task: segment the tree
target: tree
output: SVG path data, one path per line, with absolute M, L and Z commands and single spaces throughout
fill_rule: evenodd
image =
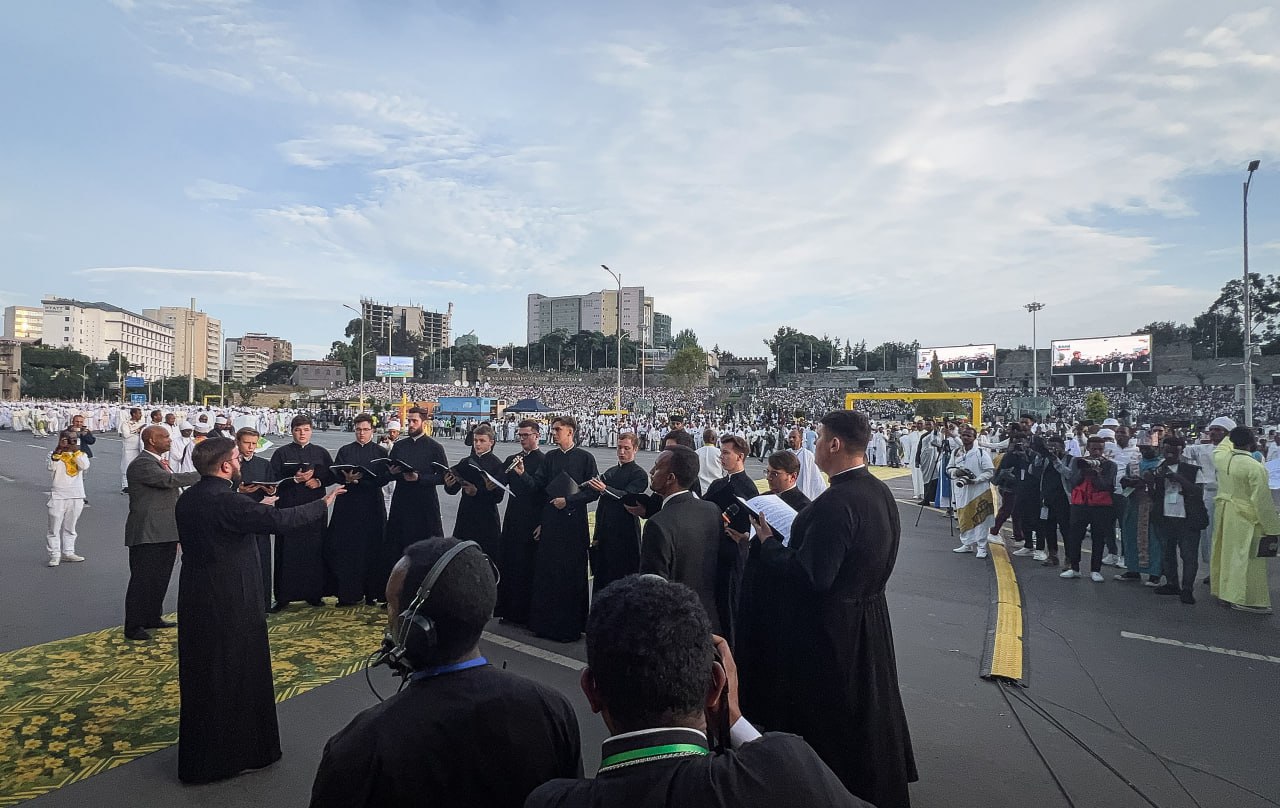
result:
M 696 386 L 706 378 L 707 367 L 705 351 L 695 345 L 680 349 L 667 363 L 664 372 L 669 383 L 673 386 L 688 388 Z
M 830 367 L 836 358 L 836 347 L 828 336 L 819 337 L 801 332 L 789 326 L 784 326 L 779 328 L 773 337 L 764 341 L 770 350 L 775 359 L 776 368 L 783 373 L 795 373 L 802 369 L 809 369 Z
M 287 385 L 297 366 L 296 362 L 284 360 L 271 363 L 263 372 L 254 377 L 253 383 L 257 385 Z
M 921 387 L 924 392 L 939 393 L 951 392 L 942 372 L 936 351 L 932 358 L 930 376 L 922 382 Z M 936 418 L 953 409 L 953 405 L 944 400 L 924 400 L 916 402 L 916 415 L 928 418 Z
M 699 347 L 698 338 L 694 331 L 686 327 L 676 334 L 672 342 L 672 347 L 678 351 L 690 347 Z
M 1084 409 L 1085 418 L 1096 423 L 1100 422 L 1108 417 L 1109 407 L 1109 402 L 1106 396 L 1100 391 L 1095 390 L 1088 393 L 1085 398 Z

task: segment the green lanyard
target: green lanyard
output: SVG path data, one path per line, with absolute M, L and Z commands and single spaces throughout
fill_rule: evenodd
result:
M 651 760 L 696 756 L 706 756 L 710 754 L 706 748 L 697 744 L 677 743 L 664 745 L 640 748 L 611 755 L 603 760 L 598 773 L 603 773 L 610 770 Z

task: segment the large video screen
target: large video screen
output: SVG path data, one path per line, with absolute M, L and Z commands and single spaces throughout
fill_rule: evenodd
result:
M 414 370 L 414 361 L 412 356 L 394 356 L 376 355 L 376 375 L 380 377 L 409 378 L 413 376 Z
M 1151 372 L 1151 337 L 1147 334 L 1121 336 L 1060 340 L 1052 340 L 1051 345 L 1053 374 L 1058 375 L 1124 373 Z
M 977 345 L 922 348 L 917 350 L 917 379 L 928 378 L 931 374 L 933 361 L 936 356 L 944 378 L 994 377 L 995 373 L 996 345 L 992 344 Z

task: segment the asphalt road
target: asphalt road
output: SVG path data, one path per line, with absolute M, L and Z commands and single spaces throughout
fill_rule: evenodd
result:
M 1280 770 L 1273 762 L 1280 740 L 1273 695 L 1280 680 L 1280 622 L 1221 608 L 1204 592 L 1195 606 L 1185 606 L 1139 585 L 1063 580 L 1030 559 L 1013 558 L 1026 606 L 1029 688 L 1012 691 L 977 676 L 995 583 L 987 562 L 952 553 L 945 518 L 903 502 L 903 542 L 889 592 L 901 685 L 922 780 L 911 789 L 915 806 L 1068 805 L 1061 786 L 1078 806 L 1247 807 L 1280 805 Z M 45 495 L 49 485 L 44 463 L 53 441 L 0 431 L 0 651 L 120 625 L 128 563 L 122 536 L 128 499 L 119 493 L 120 443 L 107 435 L 100 439 L 88 483 L 91 506 L 81 519 L 79 549 L 86 563 L 44 567 Z M 279 704 L 284 760 L 269 769 L 210 786 L 183 787 L 176 781 L 176 748 L 166 749 L 31 801 L 32 806 L 240 805 L 304 805 L 324 740 L 375 700 L 359 673 Z M 491 661 L 559 689 L 573 702 L 582 726 L 585 769 L 594 772 L 605 730 L 576 687 L 584 644 L 552 644 L 496 622 L 482 648 Z M 332 450 L 351 439 L 350 433 L 317 432 L 315 442 Z M 453 524 L 456 498 L 442 497 L 445 525 Z M 373 679 L 385 694 L 395 685 L 383 669 Z M 458 441 L 444 440 L 451 460 L 467 451 Z M 910 496 L 909 479 L 890 482 L 904 501 Z M 614 462 L 611 449 L 594 450 L 602 469 Z M 176 572 L 167 606 L 176 606 Z M 639 462 L 647 468 L 655 455 L 641 452 Z M 515 450 L 515 444 L 498 445 L 500 456 Z M 757 460 L 747 470 L 763 476 Z M 1272 565 L 1273 591 L 1280 575 Z

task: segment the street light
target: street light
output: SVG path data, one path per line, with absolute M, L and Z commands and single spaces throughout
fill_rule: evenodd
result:
M 1031 313 L 1033 321 L 1033 343 L 1032 348 L 1033 378 L 1033 396 L 1039 396 L 1038 379 L 1038 352 L 1036 326 L 1036 314 L 1045 307 L 1045 303 L 1033 302 L 1024 305 L 1024 308 Z
M 1254 398 L 1251 357 L 1252 349 L 1251 338 L 1252 326 L 1251 319 L 1248 238 L 1248 195 L 1253 174 L 1260 166 L 1260 160 L 1253 160 L 1247 166 L 1247 177 L 1243 185 L 1243 285 L 1242 289 L 1243 305 L 1243 320 L 1242 324 L 1243 340 L 1244 393 L 1244 426 L 1253 427 L 1253 404 Z
M 87 401 L 86 395 L 87 375 L 87 368 L 98 363 L 96 361 L 92 361 L 83 365 L 82 372 L 82 404 Z
M 617 297 L 616 301 L 617 323 L 617 377 L 615 397 L 615 417 L 620 418 L 620 399 L 622 356 L 622 278 L 621 273 L 616 273 L 607 266 L 602 264 L 602 268 L 612 276 L 617 281 Z
M 365 348 L 365 321 L 362 313 L 353 307 L 347 304 L 342 304 L 344 308 L 351 310 L 359 316 L 361 328 L 360 337 L 359 376 L 359 411 L 364 412 L 364 361 L 366 353 Z

